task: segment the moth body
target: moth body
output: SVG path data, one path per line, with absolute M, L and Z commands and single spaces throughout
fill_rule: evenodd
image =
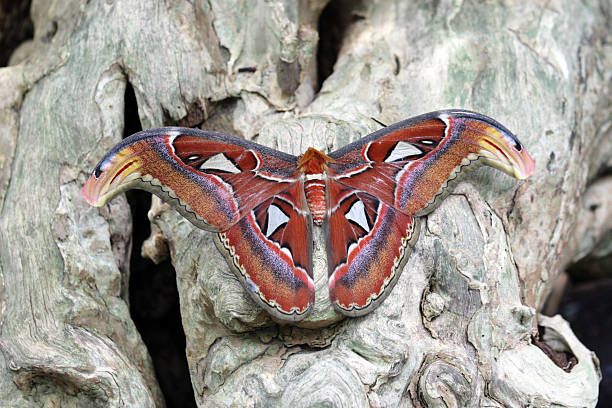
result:
M 311 147 L 299 158 L 298 166 L 298 170 L 304 174 L 305 182 L 304 187 L 307 201 L 310 212 L 313 218 L 313 222 L 317 225 L 322 225 L 325 219 L 326 213 L 326 186 L 327 176 L 325 172 L 329 163 L 335 161 L 321 152 Z

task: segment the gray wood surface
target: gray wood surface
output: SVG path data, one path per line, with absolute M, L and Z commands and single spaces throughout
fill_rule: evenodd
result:
M 578 341 L 562 318 L 538 315 L 556 277 L 571 260 L 602 248 L 600 241 L 610 233 L 610 179 L 597 179 L 602 170 L 612 167 L 612 4 L 607 0 L 577 2 L 573 0 L 485 2 L 475 0 L 339 2 L 344 18 L 326 24 L 347 22 L 334 71 L 317 90 L 317 21 L 327 1 L 116 1 L 33 0 L 34 39 L 15 51 L 9 67 L 0 70 L 0 406 L 18 407 L 53 406 L 165 406 L 147 351 L 128 314 L 127 291 L 131 222 L 126 199 L 120 196 L 101 209 L 89 207 L 80 196 L 81 185 L 104 152 L 121 139 L 124 123 L 124 95 L 127 82 L 134 88 L 142 128 L 181 123 L 238 135 L 296 155 L 310 147 L 331 151 L 380 127 L 372 118 L 389 124 L 424 112 L 446 108 L 473 109 L 495 118 L 515 132 L 537 162 L 532 178 L 519 182 L 489 167 L 473 171 L 434 212 L 422 220 L 421 236 L 394 290 L 381 307 L 363 318 L 344 319 L 333 311 L 328 298 L 324 241 L 319 227 L 315 232 L 315 312 L 300 325 L 278 324 L 249 299 L 215 248 L 210 233 L 199 230 L 155 199 L 149 215 L 156 231 L 164 237 L 177 275 L 190 375 L 199 406 L 382 406 L 542 406 L 595 406 L 600 375 L 597 358 Z M 554 350 L 571 352 L 579 362 L 568 374 L 530 341 L 538 326 L 546 327 L 544 339 Z M 148 246 L 151 256 L 164 249 Z

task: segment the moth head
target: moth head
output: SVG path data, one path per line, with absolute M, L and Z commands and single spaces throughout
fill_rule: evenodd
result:
M 124 191 L 133 187 L 141 176 L 142 159 L 135 157 L 133 146 L 128 146 L 119 151 L 111 150 L 98 164 L 94 169 L 82 190 L 82 195 L 87 202 L 93 206 L 102 206 L 108 201 L 116 195 Z
M 335 160 L 316 149 L 310 147 L 304 154 L 300 156 L 297 167 L 300 171 L 306 174 L 322 173 L 327 167 L 327 163 L 331 163 L 335 162 Z
M 519 179 L 524 179 L 530 176 L 533 172 L 535 167 L 535 163 L 533 159 L 517 138 L 509 131 L 499 124 L 495 126 L 484 122 L 476 121 L 470 121 L 478 123 L 470 123 L 468 127 L 477 127 L 476 132 L 479 135 L 478 142 L 481 148 L 479 154 L 484 157 L 486 163 L 506 173 Z

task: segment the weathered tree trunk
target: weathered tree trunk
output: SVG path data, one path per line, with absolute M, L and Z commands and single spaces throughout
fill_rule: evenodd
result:
M 595 355 L 580 344 L 562 318 L 537 315 L 556 276 L 576 254 L 588 254 L 611 228 L 610 178 L 596 179 L 603 169 L 612 167 L 612 4 L 608 1 L 577 2 L 573 0 L 494 2 L 466 1 L 336 1 L 332 6 L 338 14 L 321 22 L 327 34 L 332 24 L 342 44 L 332 73 L 317 90 L 317 21 L 327 1 L 110 1 L 38 0 L 31 6 L 36 38 L 13 54 L 13 66 L 0 70 L 0 318 L 0 396 L 3 406 L 164 406 L 148 354 L 130 318 L 126 301 L 131 222 L 126 199 L 118 198 L 100 210 L 87 206 L 79 192 L 90 170 L 107 149 L 120 140 L 124 125 L 124 94 L 128 81 L 135 91 L 142 128 L 179 124 L 232 133 L 298 155 L 309 146 L 331 151 L 379 127 L 373 118 L 389 124 L 423 112 L 452 107 L 476 110 L 496 118 L 515 132 L 537 161 L 533 177 L 521 183 L 487 167 L 474 171 L 436 211 L 422 220 L 421 236 L 395 289 L 381 307 L 363 318 L 341 318 L 329 305 L 324 242 L 319 227 L 315 232 L 315 313 L 298 325 L 277 324 L 249 299 L 214 247 L 211 234 L 200 230 L 155 201 L 149 216 L 168 244 L 177 276 L 192 384 L 199 406 L 572 406 L 595 406 L 600 373 Z M 564 372 L 564 357 L 575 357 L 577 364 Z M 540 326 L 544 345 L 532 340 Z

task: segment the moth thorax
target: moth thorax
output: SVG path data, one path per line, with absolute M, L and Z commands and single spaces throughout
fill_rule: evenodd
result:
M 326 211 L 325 188 L 325 182 L 320 174 L 318 178 L 309 178 L 316 175 L 307 175 L 307 180 L 305 184 L 305 192 L 308 205 L 313 218 L 313 222 L 317 225 L 321 225 L 325 217 Z
M 305 187 L 305 191 L 308 205 L 313 218 L 313 222 L 317 225 L 321 225 L 325 217 L 326 213 L 325 186 L 325 179 L 324 175 L 328 163 L 334 163 L 333 159 L 321 152 L 313 148 L 309 148 L 299 159 L 298 164 L 298 168 L 305 176 L 306 180 Z

